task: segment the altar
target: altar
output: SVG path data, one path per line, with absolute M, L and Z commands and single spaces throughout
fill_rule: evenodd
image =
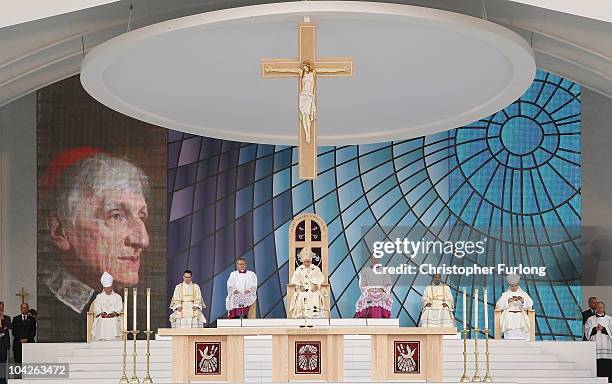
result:
M 370 320 L 366 323 L 364 319 L 319 319 L 306 321 L 294 319 L 247 319 L 221 322 L 217 328 L 183 329 L 159 329 L 159 336 L 172 336 L 173 368 L 173 382 L 188 383 L 199 381 L 215 381 L 244 382 L 244 337 L 249 336 L 272 336 L 272 382 L 288 382 L 297 380 L 339 382 L 344 381 L 344 347 L 345 336 L 362 335 L 371 337 L 371 355 L 376 357 L 372 362 L 371 378 L 372 382 L 397 381 L 414 381 L 439 382 L 443 380 L 443 335 L 456 335 L 456 328 L 437 328 L 399 327 L 397 320 Z

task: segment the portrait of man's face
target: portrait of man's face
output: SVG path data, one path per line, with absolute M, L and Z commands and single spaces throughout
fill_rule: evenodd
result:
M 149 245 L 149 236 L 145 225 L 148 214 L 146 202 L 142 194 L 124 191 L 104 191 L 100 197 L 90 197 L 82 201 L 75 218 L 75 225 L 66 231 L 74 256 L 85 266 L 96 271 L 96 275 L 100 275 L 105 271 L 111 274 L 115 280 L 125 285 L 134 285 L 138 283 L 142 251 Z
M 100 157 L 105 163 L 91 166 L 97 173 L 82 174 L 77 173 L 71 178 L 76 186 L 64 201 L 63 208 L 59 207 L 49 218 L 49 225 L 53 242 L 61 252 L 60 262 L 74 275 L 82 281 L 92 286 L 96 281 L 90 281 L 105 272 L 111 274 L 116 282 L 123 286 L 136 285 L 139 281 L 139 273 L 143 251 L 149 246 L 149 236 L 146 226 L 148 208 L 138 171 L 134 166 L 124 160 L 107 157 Z M 86 182 L 79 179 L 82 175 Z

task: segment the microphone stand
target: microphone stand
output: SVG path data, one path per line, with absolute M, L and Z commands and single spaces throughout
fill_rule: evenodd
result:
M 304 319 L 304 324 L 299 327 L 303 328 L 308 327 L 307 320 L 306 309 L 306 305 L 307 299 L 304 297 L 302 309 L 302 315 Z
M 239 304 L 240 316 L 240 327 L 243 327 L 243 316 L 244 318 L 243 310 L 244 306 L 243 304 Z
M 370 311 L 371 306 L 372 302 L 371 300 L 367 300 L 366 303 L 367 304 L 366 309 L 366 326 L 370 325 L 368 323 L 368 322 Z

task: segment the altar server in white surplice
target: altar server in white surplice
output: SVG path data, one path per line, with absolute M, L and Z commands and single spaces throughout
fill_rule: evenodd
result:
M 454 312 L 454 303 L 452 294 L 449 286 L 441 282 L 441 274 L 434 274 L 432 284 L 426 287 L 422 300 L 423 304 L 421 318 L 421 327 L 455 327 Z
M 105 271 L 100 280 L 103 288 L 102 292 L 98 294 L 92 304 L 92 311 L 95 316 L 92 329 L 92 333 L 94 341 L 108 341 L 120 339 L 122 334 L 120 313 L 122 312 L 123 304 L 121 296 L 113 291 L 113 277 Z
M 293 273 L 290 283 L 295 286 L 295 290 L 291 299 L 290 305 L 290 309 L 293 318 L 314 318 L 327 317 L 324 306 L 324 299 L 321 290 L 321 286 L 325 280 L 323 275 L 318 266 L 312 264 L 312 258 L 313 254 L 310 248 L 306 247 L 299 253 L 298 257 L 302 264 Z
M 200 288 L 198 285 L 192 282 L 192 271 L 186 270 L 183 275 L 183 282 L 176 286 L 174 292 L 170 308 L 174 311 L 170 316 L 170 321 L 173 328 L 201 328 L 206 321 L 202 311 L 206 307 L 203 300 Z
M 257 277 L 255 273 L 247 269 L 247 263 L 245 258 L 238 258 L 236 261 L 236 271 L 231 272 L 227 282 L 227 290 L 228 294 L 226 298 L 226 307 L 229 319 L 240 318 L 246 318 L 248 314 L 250 306 L 256 302 Z
M 503 311 L 500 320 L 500 326 L 504 339 L 521 340 L 529 340 L 529 336 L 530 326 L 527 311 L 532 309 L 533 301 L 528 294 L 519 287 L 520 276 L 515 274 L 511 274 L 506 277 L 509 284 L 509 289 L 503 293 L 495 306 Z
M 596 342 L 597 376 L 602 377 L 612 377 L 612 317 L 605 314 L 605 304 L 598 301 L 595 315 L 589 317 L 584 326 L 584 335 L 586 340 Z

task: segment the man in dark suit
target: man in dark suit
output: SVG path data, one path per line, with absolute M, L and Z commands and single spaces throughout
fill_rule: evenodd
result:
M 588 302 L 589 308 L 586 310 L 582 312 L 582 316 L 583 324 L 584 325 L 588 319 L 596 314 L 596 309 L 598 301 L 596 297 L 589 297 Z
M 13 318 L 12 323 L 13 345 L 14 359 L 16 364 L 22 364 L 22 344 L 27 343 L 33 343 L 37 328 L 36 319 L 29 315 L 29 305 L 26 303 L 21 303 L 20 310 L 21 314 Z
M 11 328 L 11 321 L 10 317 L 4 314 L 4 303 L 0 301 L 0 384 L 7 384 L 7 375 L 6 364 L 8 355 L 8 351 L 10 347 L 10 336 L 9 331 Z
M 585 325 L 588 319 L 596 314 L 596 309 L 598 301 L 596 297 L 589 297 L 588 302 L 589 308 L 582 312 L 582 318 L 583 326 Z M 583 335 L 583 341 L 587 341 L 587 339 L 585 335 Z

